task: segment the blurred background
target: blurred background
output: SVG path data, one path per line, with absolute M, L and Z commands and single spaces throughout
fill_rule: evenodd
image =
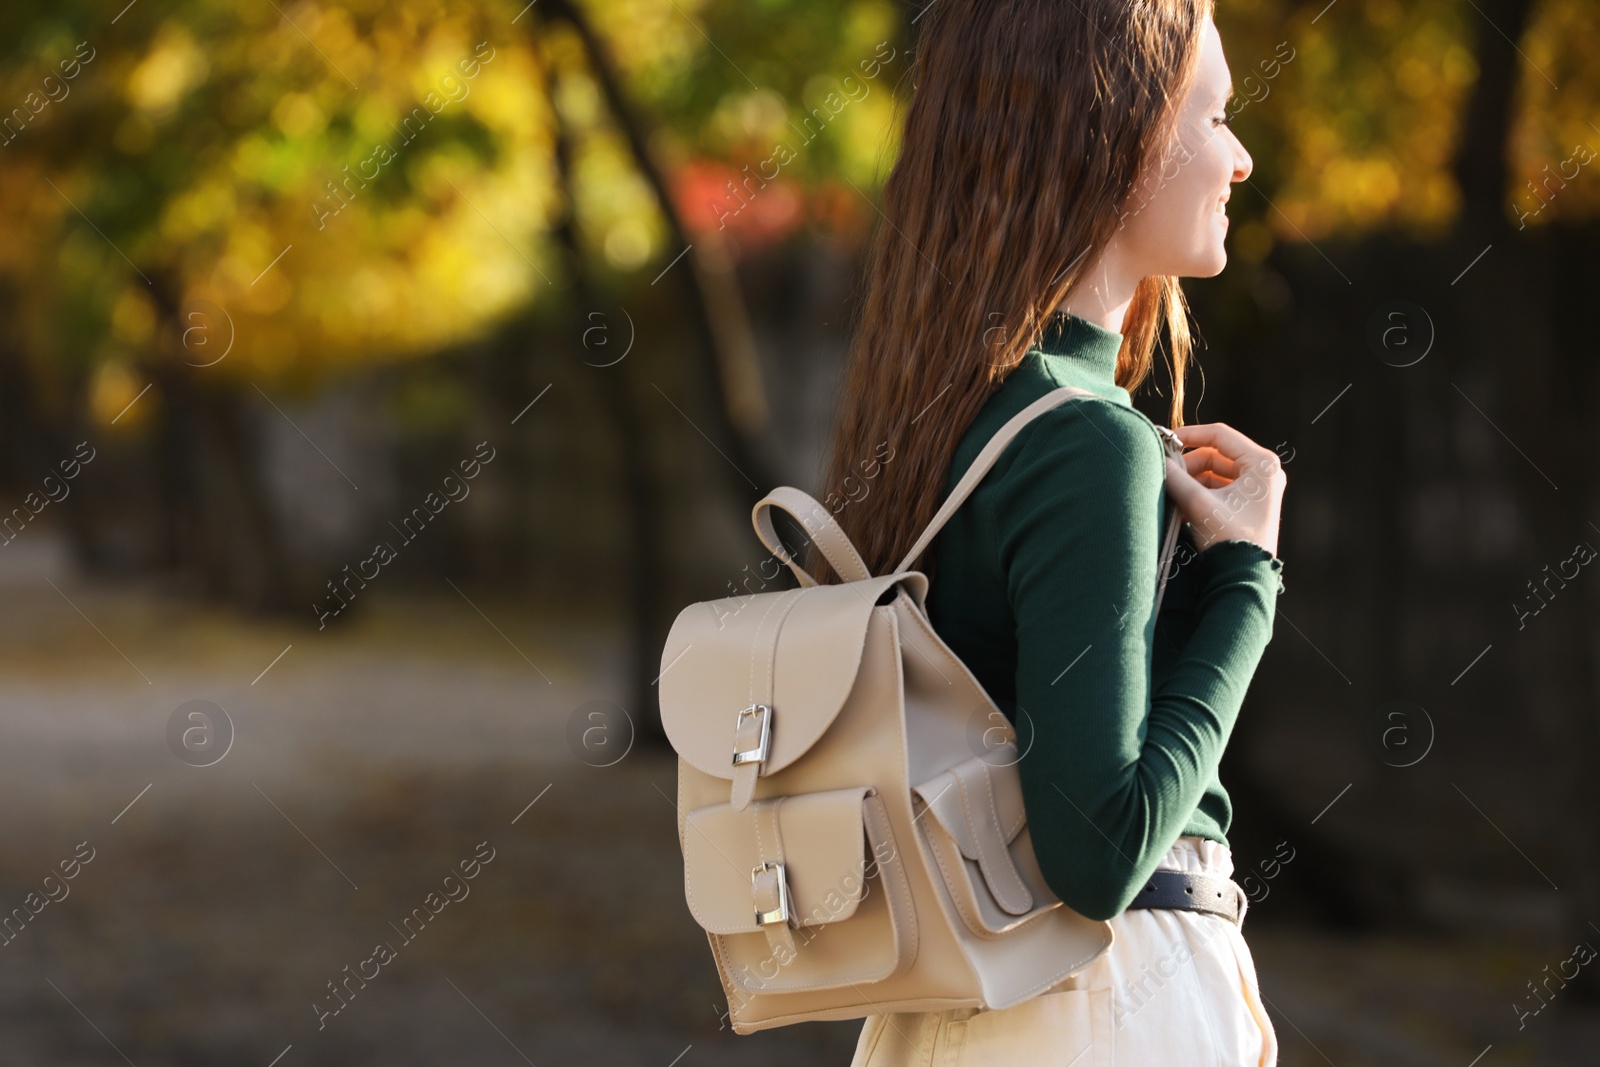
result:
M 327 0 L 12 0 L 0 15 L 0 1062 L 28 1064 L 847 1064 L 860 1023 L 812 1024 L 735 1037 L 705 939 L 684 905 L 674 810 L 675 759 L 659 738 L 653 686 L 667 629 L 683 605 L 728 595 L 763 558 L 748 508 L 780 483 L 815 491 L 879 188 L 893 162 L 922 6 L 881 0 Z M 1287 1064 L 1590 1064 L 1600 1035 L 1599 941 L 1600 581 L 1585 568 L 1599 543 L 1594 300 L 1600 289 L 1600 8 L 1588 0 L 1224 0 L 1217 15 L 1239 95 L 1230 105 L 1256 171 L 1234 194 L 1228 271 L 1187 285 L 1203 347 L 1189 383 L 1189 422 L 1229 421 L 1288 461 L 1278 622 L 1222 770 L 1233 798 L 1236 875 L 1253 899 L 1246 928 Z M 1150 391 L 1137 402 L 1162 423 L 1167 399 Z

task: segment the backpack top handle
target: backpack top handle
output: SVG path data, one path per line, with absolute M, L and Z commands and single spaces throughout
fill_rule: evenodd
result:
M 873 577 L 854 545 L 830 512 L 812 496 L 794 487 L 784 486 L 776 489 L 753 506 L 752 519 L 758 536 L 771 553 L 789 566 L 802 587 L 816 586 L 818 582 L 788 551 L 778 537 L 772 521 L 771 509 L 780 508 L 799 523 L 835 571 L 846 582 L 864 581 Z

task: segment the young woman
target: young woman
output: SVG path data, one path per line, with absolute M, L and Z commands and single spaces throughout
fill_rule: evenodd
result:
M 1025 754 L 1018 764 L 1034 849 L 1048 883 L 1069 908 L 1112 924 L 1116 940 L 1105 956 L 1044 994 L 1010 1009 L 871 1016 L 860 1034 L 855 1067 L 902 1065 L 1274 1065 L 1278 1045 L 1240 929 L 1245 903 L 1225 837 L 1233 815 L 1217 769 L 1250 680 L 1271 634 L 1283 564 L 1275 555 L 1285 477 L 1276 455 L 1224 424 L 1181 425 L 1189 338 L 1178 276 L 1214 276 L 1224 267 L 1229 188 L 1249 175 L 1252 161 L 1229 127 L 1230 76 L 1208 0 L 938 0 L 926 7 L 904 137 L 885 192 L 824 489 L 851 500 L 836 514 L 874 574 L 892 570 L 993 431 L 1034 399 L 1065 384 L 1090 391 L 1030 422 L 923 555 L 930 621 L 1015 725 Z M 1157 427 L 1131 405 L 1130 393 L 1148 376 L 1163 328 L 1172 372 L 1171 418 L 1186 453 L 1169 457 Z M 1159 543 L 1172 507 L 1187 521 L 1157 616 Z M 812 573 L 837 580 L 813 552 Z

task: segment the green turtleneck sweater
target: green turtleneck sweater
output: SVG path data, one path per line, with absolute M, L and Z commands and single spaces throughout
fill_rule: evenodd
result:
M 1076 317 L 1057 317 L 980 411 L 958 445 L 944 491 L 946 496 L 996 429 L 1030 402 L 1064 384 L 1096 394 L 1071 400 L 1027 425 L 932 543 L 933 577 L 926 601 L 930 622 L 1016 726 L 1025 754 L 1018 765 L 1034 848 L 1047 883 L 1068 906 L 1093 919 L 1108 919 L 1122 912 L 1178 837 L 1191 834 L 1225 843 L 1232 810 L 1217 769 L 1253 674 L 1272 633 L 1283 562 L 1252 541 L 1224 540 L 1197 554 L 1187 523 L 1182 528 L 1159 618 L 1154 616 L 1161 540 L 1172 504 L 1165 491 L 1164 449 L 1160 434 L 1113 379 L 1122 336 Z

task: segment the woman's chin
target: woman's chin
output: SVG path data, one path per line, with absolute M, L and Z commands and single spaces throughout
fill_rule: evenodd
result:
M 1185 269 L 1173 272 L 1177 277 L 1200 278 L 1207 278 L 1219 275 L 1227 264 L 1227 253 L 1219 237 L 1213 247 L 1193 257 Z

